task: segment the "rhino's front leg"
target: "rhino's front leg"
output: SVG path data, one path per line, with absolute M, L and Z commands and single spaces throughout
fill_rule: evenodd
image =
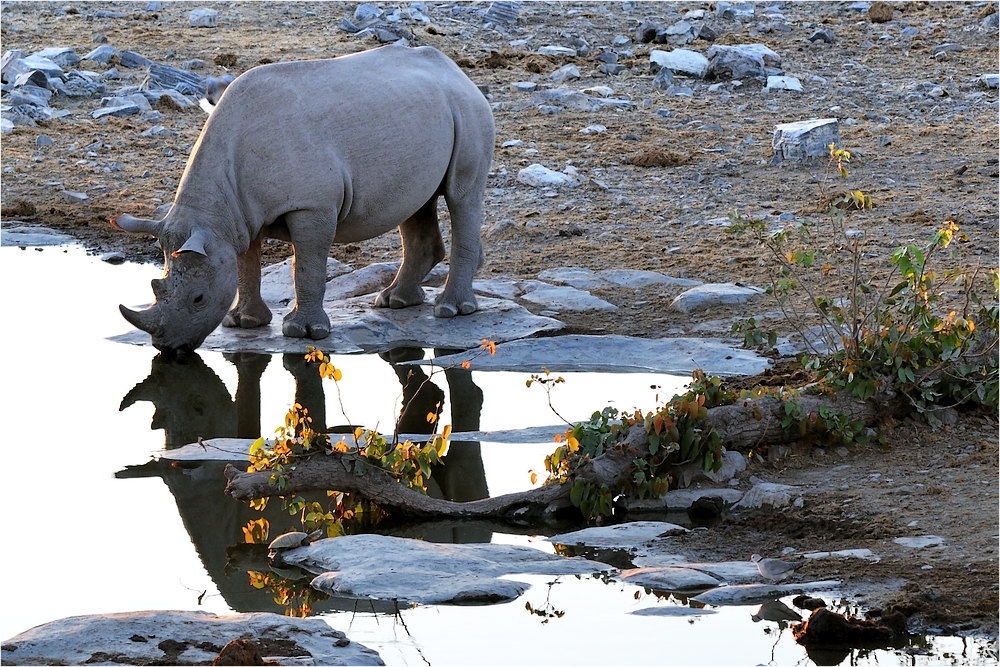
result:
M 402 308 L 424 303 L 424 292 L 420 285 L 431 269 L 446 256 L 437 217 L 437 196 L 431 198 L 418 212 L 401 224 L 399 228 L 403 249 L 402 263 L 392 284 L 381 292 L 374 303 L 376 308 Z
M 480 233 L 480 225 L 482 218 L 482 198 L 468 197 L 463 200 L 457 201 L 450 199 L 446 191 L 446 197 L 452 221 L 452 246 L 449 273 L 444 290 L 435 301 L 434 317 L 445 318 L 471 314 L 479 308 L 472 284 L 474 275 L 485 260 Z
M 297 338 L 309 337 L 315 340 L 326 338 L 330 332 L 330 320 L 323 307 L 326 285 L 326 271 L 327 257 L 336 232 L 336 222 L 323 215 L 309 211 L 296 211 L 285 216 L 294 252 L 292 268 L 296 301 L 294 308 L 284 317 L 282 331 L 284 335 Z
M 261 239 L 259 238 L 251 242 L 247 252 L 237 257 L 238 289 L 238 297 L 236 306 L 228 312 L 223 321 L 223 326 L 231 327 L 254 328 L 268 324 L 272 318 L 272 313 L 260 295 L 261 271 Z

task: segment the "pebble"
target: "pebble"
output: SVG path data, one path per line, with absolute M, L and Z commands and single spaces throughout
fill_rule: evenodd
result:
M 115 251 L 102 254 L 100 257 L 101 260 L 110 264 L 122 264 L 126 259 L 126 258 L 123 252 Z
M 519 92 L 532 92 L 536 90 L 538 86 L 538 84 L 534 82 L 520 81 L 522 82 L 515 82 L 511 84 L 511 88 Z
M 63 190 L 59 192 L 66 203 L 74 204 L 86 202 L 90 198 L 84 193 L 76 192 L 67 190 Z
M 36 146 L 40 147 L 54 144 L 55 143 L 49 136 L 42 134 L 36 137 Z

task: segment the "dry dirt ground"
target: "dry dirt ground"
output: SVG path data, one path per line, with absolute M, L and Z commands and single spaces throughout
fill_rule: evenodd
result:
M 524 3 L 514 25 L 484 26 L 486 3 L 425 5 L 431 24 L 405 24 L 419 43 L 436 46 L 457 61 L 477 84 L 488 86 L 497 124 L 497 144 L 484 221 L 485 265 L 478 275 L 535 278 L 542 269 L 567 266 L 645 269 L 712 282 L 765 285 L 773 273 L 765 251 L 711 223 L 731 212 L 758 216 L 807 215 L 826 194 L 858 188 L 873 196 L 876 209 L 850 215 L 848 226 L 866 231 L 864 270 L 880 276 L 897 244 L 921 242 L 949 218 L 966 234 L 943 265 L 996 265 L 998 245 L 997 91 L 980 85 L 979 76 L 997 71 L 997 31 L 982 25 L 997 3 L 894 3 L 891 21 L 876 23 L 847 3 L 777 3 L 781 17 L 762 12 L 746 23 L 717 16 L 708 3 L 608 3 Z M 928 627 L 996 632 L 998 605 L 997 419 L 965 416 L 954 426 L 934 428 L 910 419 L 887 427 L 888 449 L 862 445 L 843 456 L 804 449 L 750 471 L 762 478 L 814 487 L 803 507 L 731 518 L 689 548 L 741 559 L 753 551 L 775 556 L 787 545 L 801 550 L 868 547 L 883 557 L 880 563 L 818 561 L 803 568 L 805 575 L 872 583 L 871 605 L 897 602 L 922 615 Z M 199 110 L 158 109 L 163 118 L 134 117 L 96 121 L 89 116 L 99 98 L 52 102 L 75 113 L 36 127 L 20 126 L 2 138 L 2 218 L 67 230 L 95 250 L 123 250 L 132 260 L 163 261 L 153 244 L 112 231 L 106 220 L 120 213 L 149 216 L 158 205 L 170 201 L 206 116 Z M 189 28 L 191 4 L 170 2 L 151 12 L 144 3 L 3 3 L 2 48 L 31 52 L 50 46 L 70 46 L 83 56 L 99 32 L 111 45 L 175 67 L 195 57 L 208 63 L 201 76 L 236 75 L 260 63 L 330 57 L 378 45 L 338 30 L 341 19 L 354 13 L 355 3 L 203 3 L 220 11 L 218 28 Z M 764 92 L 760 81 L 675 79 L 693 93 L 685 98 L 653 89 L 649 49 L 674 47 L 636 43 L 621 44 L 626 71 L 612 78 L 599 72 L 593 57 L 648 18 L 665 28 L 695 9 L 704 9 L 720 44 L 763 43 L 780 55 L 784 72 L 801 79 L 805 92 Z M 713 335 L 726 335 L 732 315 L 764 315 L 765 326 L 788 331 L 767 305 L 754 311 L 686 316 L 667 310 L 674 294 L 622 289 L 595 292 L 620 307 L 614 315 L 563 313 L 569 331 L 654 336 L 686 334 L 703 319 Z M 771 163 L 773 125 L 817 117 L 839 117 L 842 145 L 853 153 L 848 180 L 825 183 L 823 164 Z M 607 85 L 636 104 L 631 110 L 589 112 L 569 109 L 547 116 L 511 83 L 528 80 L 553 88 L 549 75 L 565 63 L 576 63 L 583 78 L 566 83 L 576 89 Z M 577 188 L 544 192 L 516 182 L 517 171 L 535 162 L 558 170 L 572 163 L 585 181 Z M 332 249 L 331 256 L 356 265 L 398 258 L 399 238 L 387 236 Z M 924 533 L 944 537 L 944 549 L 911 550 L 893 544 L 892 537 Z M 544 45 L 580 46 L 579 38 L 590 46 L 587 56 L 540 56 L 535 51 Z M 635 166 L 629 158 L 670 150 L 667 166 Z M 124 78 L 108 87 L 141 84 L 143 71 L 118 68 Z M 270 262 L 288 256 L 287 246 L 269 241 L 266 257 Z M 164 125 L 178 136 L 140 137 L 152 125 Z M 67 204 L 62 189 L 89 194 L 85 204 Z M 807 40 L 820 27 L 834 32 L 833 43 Z M 598 135 L 579 132 L 593 123 L 608 128 Z M 704 53 L 711 44 L 700 39 L 687 47 Z M 36 136 L 45 133 L 55 144 L 37 147 Z M 123 18 L 100 17 L 99 10 L 125 13 Z M 520 147 L 501 148 L 510 139 L 524 142 Z M 105 70 L 86 61 L 80 68 Z

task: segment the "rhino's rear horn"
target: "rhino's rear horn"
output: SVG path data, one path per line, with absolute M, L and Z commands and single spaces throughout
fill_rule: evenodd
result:
M 131 324 L 137 328 L 150 334 L 156 336 L 162 327 L 158 317 L 155 312 L 155 306 L 141 311 L 134 311 L 128 308 L 123 305 L 119 305 L 119 309 L 124 318 Z
M 131 233 L 147 233 L 155 236 L 159 236 L 161 227 L 161 223 L 151 220 L 142 219 L 126 214 L 124 214 L 110 219 L 110 223 L 119 230 Z

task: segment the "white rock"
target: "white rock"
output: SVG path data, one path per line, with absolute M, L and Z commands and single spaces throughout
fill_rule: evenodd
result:
M 827 158 L 829 154 L 829 144 L 840 147 L 839 124 L 836 118 L 814 119 L 776 125 L 772 140 L 772 147 L 775 153 L 785 159 L 805 160 L 811 158 Z
M 570 56 L 576 56 L 577 54 L 575 49 L 564 47 L 551 45 L 547 45 L 539 48 L 537 52 L 543 55 Z
M 715 308 L 719 306 L 732 306 L 743 305 L 755 302 L 765 293 L 761 288 L 742 286 L 730 283 L 700 285 L 687 290 L 676 297 L 670 305 L 671 310 L 687 313 Z
M 879 563 L 881 559 L 869 549 L 865 548 L 859 548 L 857 549 L 850 549 L 828 552 L 813 552 L 803 554 L 803 558 L 808 559 L 841 558 L 858 558 L 875 563 Z
M 497 355 L 479 356 L 474 361 L 479 369 L 533 372 L 544 366 L 555 372 L 583 371 L 588 372 L 644 372 L 674 374 L 688 374 L 697 368 L 703 369 L 707 375 L 756 375 L 769 366 L 771 361 L 750 350 L 739 349 L 719 339 L 684 338 L 643 339 L 620 336 L 588 336 L 573 335 L 514 341 L 497 346 Z M 474 351 L 442 357 L 438 362 L 456 365 L 473 358 L 478 353 Z
M 576 79 L 580 79 L 581 75 L 576 65 L 571 63 L 561 67 L 551 74 L 549 78 L 553 81 L 560 83 L 569 80 Z
M 528 585 L 505 577 L 523 574 L 565 575 L 572 574 L 590 574 L 612 569 L 609 565 L 576 557 L 567 558 L 520 545 L 490 544 L 438 544 L 417 540 L 370 534 L 325 539 L 281 554 L 284 562 L 318 574 L 311 584 L 315 588 L 339 596 L 366 599 L 396 600 L 401 603 L 438 604 L 481 604 L 513 599 L 528 589 Z
M 788 76 L 767 76 L 766 90 L 786 90 L 798 92 L 802 92 L 803 88 L 800 82 L 797 78 Z
M 262 270 L 261 283 L 261 295 L 265 303 L 273 307 L 285 306 L 294 298 L 294 286 L 292 274 L 292 258 L 288 258 L 284 262 L 267 266 Z M 343 275 L 352 271 L 352 267 L 341 262 L 331 257 L 327 258 L 326 278 L 328 282 L 335 277 Z
M 555 286 L 537 281 L 525 281 L 524 285 L 526 289 L 525 293 L 521 295 L 521 299 L 558 311 L 617 311 L 617 306 L 592 295 L 588 292 L 567 286 Z
M 64 47 L 48 47 L 31 55 L 46 59 L 62 67 L 71 67 L 79 63 L 81 59 L 72 48 Z
M 566 174 L 549 169 L 540 164 L 535 163 L 519 171 L 517 177 L 518 182 L 534 187 L 553 187 L 574 186 L 579 184 L 574 179 Z
M 546 539 L 550 542 L 565 545 L 610 548 L 626 548 L 648 542 L 668 533 L 673 534 L 690 532 L 685 528 L 668 522 L 648 521 L 636 521 L 611 526 L 591 527 L 568 533 L 556 535 Z
M 725 582 L 701 571 L 679 566 L 664 567 L 635 568 L 621 572 L 618 578 L 623 582 L 665 592 L 687 592 L 698 591 L 716 587 Z
M 149 664 L 171 658 L 157 645 L 169 639 L 187 646 L 176 656 L 177 664 L 209 664 L 225 644 L 237 637 L 259 642 L 263 640 L 290 642 L 310 658 L 297 658 L 294 664 L 311 665 L 384 665 L 375 651 L 346 639 L 345 633 L 334 630 L 321 618 L 294 618 L 268 613 L 253 613 L 222 616 L 200 611 L 141 611 L 135 612 L 68 617 L 38 626 L 3 642 L 2 660 L 5 665 L 76 664 Z M 263 659 L 288 660 L 264 652 Z M 213 645 L 211 649 L 197 647 L 203 642 Z
M 5 221 L 0 239 L 0 245 L 5 246 L 37 247 L 42 246 L 52 246 L 76 243 L 76 238 L 45 227 L 10 226 Z
M 735 79 L 742 79 L 746 77 L 766 78 L 766 66 L 780 66 L 780 57 L 770 49 L 762 44 L 716 45 L 711 46 L 706 54 L 709 61 L 706 73 L 712 74 L 715 78 L 724 77 Z
M 200 8 L 191 11 L 189 15 L 189 25 L 192 27 L 216 27 L 218 23 L 219 11 L 209 8 Z
M 628 269 L 607 269 L 596 272 L 598 276 L 618 286 L 634 289 L 644 289 L 656 286 L 677 286 L 690 287 L 702 284 L 700 281 L 681 278 L 676 278 L 652 271 Z
M 685 49 L 675 49 L 669 52 L 654 49 L 650 51 L 651 67 L 658 71 L 661 68 L 667 68 L 675 72 L 680 72 L 692 75 L 698 78 L 703 78 L 708 68 L 709 62 L 707 58 L 699 53 Z
M 595 87 L 585 88 L 582 92 L 593 95 L 596 95 L 603 98 L 608 98 L 614 95 L 614 90 L 607 86 L 593 86 Z
M 0 121 L 0 133 L 4 133 L 4 134 L 12 132 L 14 128 L 13 122 L 6 118 L 2 118 Z
M 923 535 L 925 536 L 907 537 L 900 537 L 893 540 L 895 543 L 905 547 L 918 549 L 936 546 L 943 546 L 944 541 L 942 537 L 934 535 Z
M 595 134 L 603 133 L 607 131 L 606 126 L 598 124 L 593 124 L 595 125 L 590 125 L 580 130 L 579 129 L 579 133 L 584 135 Z
M 765 506 L 776 507 L 787 506 L 792 500 L 792 495 L 799 495 L 798 487 L 789 485 L 763 482 L 750 488 L 736 505 L 736 507 L 752 509 Z

